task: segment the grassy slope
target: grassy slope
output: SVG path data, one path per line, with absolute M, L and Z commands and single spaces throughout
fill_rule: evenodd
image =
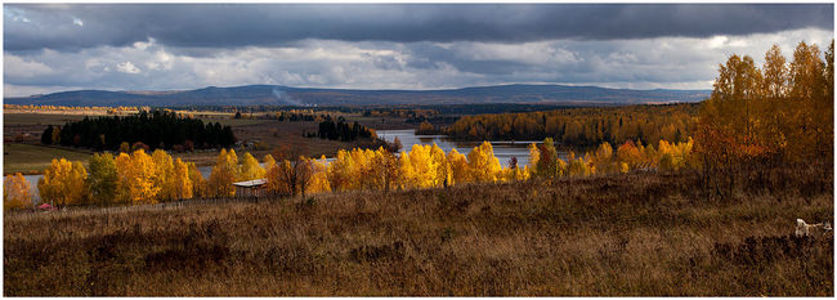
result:
M 790 238 L 796 218 L 833 221 L 832 177 L 799 168 L 783 170 L 774 191 L 741 192 L 733 199 L 710 201 L 697 193 L 698 176 L 637 174 L 610 177 L 491 185 L 475 185 L 385 194 L 378 192 L 353 192 L 317 195 L 308 201 L 286 200 L 255 203 L 193 204 L 175 208 L 136 207 L 113 211 L 85 209 L 53 214 L 6 214 L 4 221 L 4 295 L 491 295 L 833 295 L 833 237 L 809 241 Z
M 17 172 L 30 173 L 36 173 L 41 172 L 49 166 L 53 158 L 59 158 L 63 157 L 69 160 L 80 160 L 86 165 L 91 152 L 80 150 L 76 151 L 36 145 L 26 144 L 6 143 L 4 146 L 4 156 L 3 173 L 6 174 Z

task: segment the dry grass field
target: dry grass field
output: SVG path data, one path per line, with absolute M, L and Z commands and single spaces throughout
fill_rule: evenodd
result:
M 809 239 L 791 237 L 796 218 L 819 222 L 833 219 L 833 179 L 830 172 L 811 167 L 778 169 L 770 175 L 771 186 L 744 186 L 730 199 L 709 198 L 701 193 L 698 174 L 661 174 L 645 173 L 543 182 L 528 182 L 458 186 L 453 188 L 392 192 L 352 192 L 316 195 L 306 199 L 272 199 L 255 202 L 186 204 L 170 208 L 143 207 L 109 210 L 89 208 L 49 214 L 7 213 L 4 219 L 4 296 L 164 295 L 169 296 L 355 295 L 360 296 L 486 296 L 491 295 L 554 296 L 833 296 L 833 235 Z

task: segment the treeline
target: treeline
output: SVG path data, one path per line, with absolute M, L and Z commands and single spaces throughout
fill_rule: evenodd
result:
M 432 135 L 441 134 L 442 132 L 439 128 L 430 123 L 426 121 L 423 121 L 415 131 L 416 136 L 417 135 Z
M 405 122 L 410 123 L 418 123 L 427 121 L 433 119 L 438 118 L 438 112 L 432 109 L 410 108 L 394 108 L 390 107 L 388 108 L 366 109 L 361 115 L 365 117 L 384 117 L 405 118 Z
M 366 117 L 393 117 L 406 118 L 405 122 L 412 123 L 420 123 L 426 121 L 439 122 L 448 121 L 452 122 L 461 115 L 468 115 L 498 113 L 516 113 L 523 112 L 544 111 L 576 107 L 572 106 L 547 104 L 494 103 L 496 104 L 456 104 L 434 105 L 403 105 L 371 106 L 362 109 L 362 115 Z
M 245 153 L 240 159 L 234 150 L 222 150 L 217 157 L 208 180 L 203 177 L 195 165 L 171 157 L 167 152 L 157 149 L 150 156 L 142 149 L 114 156 L 108 153 L 96 154 L 91 157 L 87 169 L 80 161 L 54 160 L 38 183 L 41 199 L 58 206 L 75 205 L 148 204 L 194 198 L 232 197 L 237 194 L 233 182 L 265 178 L 268 192 L 287 195 L 354 190 L 383 190 L 428 188 L 480 182 L 494 182 L 526 180 L 532 177 L 553 178 L 568 176 L 585 176 L 652 169 L 669 170 L 698 167 L 692 152 L 692 140 L 673 144 L 661 140 L 657 147 L 627 141 L 614 150 L 608 143 L 603 143 L 594 151 L 578 156 L 571 152 L 565 160 L 560 158 L 552 140 L 547 138 L 543 143 L 530 145 L 530 165 L 519 166 L 513 158 L 509 167 L 503 168 L 494 154 L 492 145 L 486 141 L 464 156 L 454 149 L 447 153 L 436 145 L 414 145 L 412 149 L 396 154 L 382 147 L 376 150 L 366 149 L 340 150 L 333 162 L 327 163 L 324 156 L 318 160 L 276 151 L 263 157 L 263 166 L 250 153 Z M 5 177 L 4 204 L 7 209 L 31 207 L 31 198 L 28 194 L 29 185 L 21 175 Z
M 83 112 L 104 111 L 109 114 L 136 112 L 143 110 L 147 110 L 150 108 L 148 107 L 119 106 L 115 107 L 89 106 L 71 106 L 49 105 L 41 105 L 25 104 L 21 105 L 15 104 L 4 104 L 4 109 L 9 110 L 14 110 L 31 111 L 35 112 L 44 111 L 46 112 L 51 111 L 78 112 Z
M 307 121 L 311 122 L 316 121 L 320 121 L 321 119 L 325 119 L 327 115 L 323 114 L 315 114 L 312 112 L 301 112 L 293 111 L 287 112 L 283 111 L 281 112 L 277 112 L 273 115 L 275 119 L 281 122 L 286 121 L 292 122 Z
M 432 112 L 433 115 L 423 114 L 428 118 L 441 115 L 447 115 L 452 116 L 496 113 L 544 111 L 565 108 L 578 107 L 574 106 L 547 104 L 534 104 L 512 103 L 488 103 L 476 104 L 447 104 L 425 105 L 391 105 L 373 109 L 383 111 L 394 110 L 403 110 L 407 111 L 412 110 L 417 111 L 416 118 L 422 117 L 422 112 Z M 373 110 L 370 106 L 369 110 Z
M 492 114 L 469 116 L 464 116 L 443 131 L 450 137 L 467 140 L 540 140 L 546 138 L 551 138 L 560 143 L 571 146 L 594 146 L 604 142 L 619 144 L 632 140 L 648 144 L 657 144 L 660 140 L 683 142 L 694 131 L 699 104 L 670 104 L 668 105 L 641 105 L 611 108 L 582 108 L 535 112 Z
M 326 120 L 319 123 L 317 137 L 324 139 L 344 141 L 347 142 L 356 140 L 360 138 L 366 139 L 371 138 L 377 138 L 374 130 L 361 125 L 356 121 L 350 124 L 342 117 L 340 117 L 335 121 L 330 116 L 326 116 Z
M 238 112 L 245 113 L 250 113 L 257 112 L 261 113 L 288 110 L 317 110 L 317 107 L 301 106 L 270 105 L 179 105 L 177 106 L 171 106 L 159 107 L 173 110 L 194 111 L 217 112 L 234 113 Z
M 817 161 L 833 166 L 834 44 L 834 40 L 824 53 L 814 44 L 799 43 L 790 62 L 782 55 L 779 47 L 775 45 L 767 52 L 762 67 L 757 66 L 752 57 L 733 55 L 723 64 L 719 65 L 719 72 L 711 98 L 704 102 L 695 134 L 696 150 L 703 158 L 704 181 L 710 189 L 721 195 L 731 195 L 736 182 L 769 177 L 765 175 L 772 166 Z M 745 178 L 735 178 L 735 174 L 747 174 Z M 829 168 L 824 173 L 832 173 Z
M 109 153 L 97 153 L 90 157 L 87 169 L 80 161 L 68 161 L 62 158 L 53 160 L 38 183 L 38 189 L 42 202 L 49 203 L 59 207 L 74 205 L 144 204 L 206 196 L 207 185 L 194 163 L 185 163 L 179 158 L 175 160 L 164 151 L 159 149 L 148 155 L 142 148 L 130 154 L 122 153 L 115 157 Z M 7 176 L 5 182 L 4 205 L 5 209 L 16 208 L 27 208 L 32 206 L 32 200 L 28 193 L 29 183 L 19 174 Z
M 142 148 L 129 153 L 122 152 L 115 157 L 109 153 L 97 153 L 90 157 L 87 169 L 80 161 L 53 160 L 38 183 L 38 187 L 42 201 L 61 207 L 71 205 L 126 205 L 149 204 L 195 198 L 227 197 L 233 195 L 228 191 L 234 191 L 233 182 L 264 178 L 265 173 L 257 160 L 248 153 L 244 154 L 241 165 L 234 151 L 221 150 L 208 180 L 204 178 L 195 164 L 183 162 L 180 158 L 174 159 L 164 150 L 158 149 L 149 155 Z M 11 193 L 6 195 L 5 202 L 25 207 L 31 206 L 31 199 L 26 199 L 18 190 L 28 189 L 28 183 L 7 175 L 6 184 L 10 186 L 20 186 L 20 189 L 11 189 Z M 272 160 L 268 154 L 265 161 Z
M 436 109 L 410 108 L 398 108 L 390 107 L 386 108 L 368 109 L 363 112 L 362 116 L 367 117 L 378 117 L 382 118 L 386 117 L 403 118 L 405 123 L 420 123 L 429 122 L 450 124 L 456 121 L 460 117 L 456 115 L 441 115 Z
M 99 117 L 95 118 L 86 117 L 80 121 L 66 123 L 63 127 L 54 127 L 50 126 L 42 133 L 41 142 L 45 144 L 58 144 L 66 146 L 83 147 L 99 150 L 117 150 L 123 142 L 133 144 L 138 142 L 147 145 L 152 149 L 160 148 L 165 149 L 171 149 L 178 145 L 186 149 L 199 148 L 213 148 L 230 147 L 235 143 L 236 139 L 230 126 L 221 126 L 218 122 L 205 124 L 202 120 L 183 117 L 174 112 L 156 110 L 152 112 L 144 111 L 132 116 Z
M 565 160 L 560 158 L 554 142 L 551 138 L 547 138 L 540 144 L 530 144 L 529 148 L 530 154 L 529 160 L 531 176 L 553 179 L 560 177 L 599 174 L 626 173 L 635 170 L 645 170 L 678 171 L 682 169 L 697 169 L 699 166 L 697 157 L 693 155 L 693 140 L 688 137 L 686 142 L 670 143 L 664 140 L 660 140 L 656 148 L 651 144 L 644 146 L 639 142 L 628 140 L 614 150 L 608 142 L 601 143 L 594 151 L 578 157 L 571 151 Z

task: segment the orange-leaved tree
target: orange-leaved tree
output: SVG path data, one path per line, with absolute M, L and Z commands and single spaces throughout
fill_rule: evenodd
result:
M 467 156 L 470 170 L 471 170 L 471 178 L 476 182 L 496 182 L 502 169 L 498 159 L 494 156 L 493 147 L 489 142 L 485 141 L 482 144 L 472 149 Z
M 28 182 L 21 173 L 17 173 L 14 175 L 6 175 L 4 182 L 4 210 L 30 208 L 32 205 L 32 198 L 30 192 L 30 186 Z
M 216 163 L 212 169 L 208 183 L 208 192 L 211 196 L 218 197 L 230 197 L 235 196 L 235 189 L 233 185 L 237 178 L 240 178 L 238 161 L 238 157 L 233 149 L 228 150 L 222 149 L 216 159 Z
M 61 160 L 53 159 L 49 167 L 44 172 L 44 176 L 38 181 L 38 188 L 42 199 L 52 203 L 57 206 L 61 206 L 82 204 L 86 197 L 88 192 L 86 183 L 87 173 L 83 165 L 79 161 L 71 162 L 61 157 Z

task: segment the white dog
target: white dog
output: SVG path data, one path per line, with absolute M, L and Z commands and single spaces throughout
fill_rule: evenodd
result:
M 824 234 L 832 230 L 832 228 L 829 222 L 814 224 L 807 224 L 803 219 L 797 219 L 797 223 L 795 232 L 795 236 L 800 237 L 809 237 L 813 236 L 814 232 L 821 228 Z

